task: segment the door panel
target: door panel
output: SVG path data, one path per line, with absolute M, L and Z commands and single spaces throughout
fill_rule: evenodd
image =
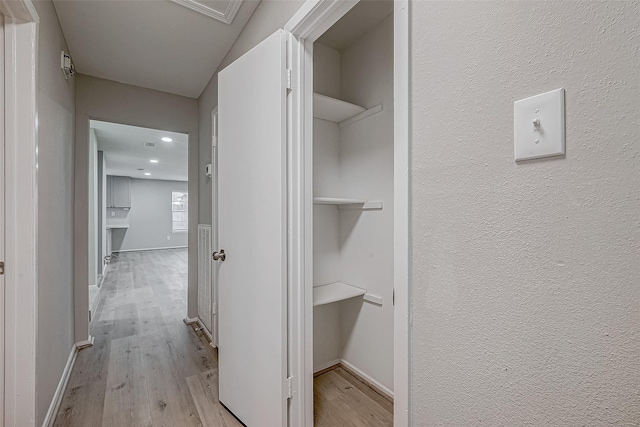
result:
M 219 78 L 218 207 L 218 249 L 225 249 L 226 261 L 219 261 L 219 400 L 249 427 L 265 426 L 274 427 L 286 425 L 286 303 L 286 89 L 284 77 L 286 62 L 285 31 L 279 30 L 221 72 Z
M 217 211 L 218 201 L 218 147 L 218 108 L 216 107 L 212 112 L 212 223 L 212 248 L 218 248 L 218 215 Z M 212 293 L 211 302 L 212 324 L 212 344 L 218 348 L 218 293 L 219 271 L 220 263 L 214 263 L 212 270 Z

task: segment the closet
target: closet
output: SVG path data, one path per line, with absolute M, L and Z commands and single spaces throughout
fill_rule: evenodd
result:
M 320 19 L 330 20 L 336 10 L 346 14 L 319 38 L 315 34 L 302 45 L 287 28 L 274 32 L 218 74 L 217 202 L 218 244 L 212 249 L 218 270 L 218 337 L 219 401 L 247 426 L 310 425 L 313 406 L 317 425 L 389 425 L 393 422 L 394 348 L 394 242 L 393 1 L 362 1 L 346 12 L 352 4 L 309 4 L 302 9 L 310 29 Z M 313 119 L 307 106 L 313 106 Z
M 313 109 L 313 306 L 314 338 L 313 342 L 314 374 L 323 373 L 335 367 L 346 369 L 389 400 L 393 397 L 393 158 L 393 2 L 365 2 L 358 4 L 313 44 L 313 78 L 314 86 Z

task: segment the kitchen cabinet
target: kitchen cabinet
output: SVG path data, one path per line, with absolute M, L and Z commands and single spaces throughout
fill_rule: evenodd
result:
M 114 208 L 131 208 L 131 196 L 130 192 L 131 182 L 131 177 L 115 176 L 108 175 L 107 178 L 107 207 Z

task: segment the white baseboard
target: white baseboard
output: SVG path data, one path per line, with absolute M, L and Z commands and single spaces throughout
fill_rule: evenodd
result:
M 361 377 L 372 385 L 384 394 L 385 394 L 392 399 L 395 397 L 393 391 L 368 375 L 358 368 L 352 364 L 341 358 L 340 363 L 348 369 L 354 371 L 357 375 Z
M 207 336 L 208 339 L 212 344 L 213 340 L 212 335 L 210 334 L 208 330 L 199 318 L 198 318 L 197 322 L 198 326 L 203 333 Z
M 333 360 L 326 362 L 314 367 L 314 374 L 331 367 L 341 363 L 341 359 L 338 358 Z
M 112 253 L 132 252 L 141 251 L 159 250 L 168 249 L 175 249 L 188 248 L 188 246 L 173 246 L 169 247 L 164 247 L 150 248 L 132 249 L 116 250 L 112 251 Z
M 49 408 L 43 423 L 43 427 L 52 427 L 58 412 L 74 365 L 79 351 L 78 347 L 75 343 L 71 349 L 70 354 L 64 369 L 59 383 L 53 397 Z
M 193 318 L 185 317 L 183 320 L 183 322 L 187 325 L 191 325 L 198 322 L 200 320 L 197 318 Z
M 75 345 L 77 347 L 78 351 L 89 347 L 93 346 L 94 342 L 94 337 L 90 335 L 89 335 L 88 339 L 84 341 L 77 342 Z

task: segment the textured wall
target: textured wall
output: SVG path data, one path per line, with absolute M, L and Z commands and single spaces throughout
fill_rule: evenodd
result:
M 218 103 L 217 76 L 220 71 L 277 30 L 283 27 L 304 2 L 301 0 L 262 0 L 250 19 L 216 71 L 198 99 L 199 129 L 200 140 L 199 151 L 199 186 L 198 221 L 202 224 L 211 224 L 212 195 L 211 178 L 207 178 L 203 173 L 205 165 L 211 162 L 211 112 Z
M 53 5 L 50 1 L 35 1 L 34 5 L 39 16 L 38 65 L 38 238 L 37 246 L 38 266 L 38 307 L 36 357 L 36 424 L 41 425 L 49 408 L 74 342 L 73 334 L 73 162 L 75 91 L 75 79 L 65 80 L 60 69 L 60 50 L 68 51 Z
M 367 289 L 368 293 L 383 298 L 383 306 L 364 302 L 360 299 L 351 299 L 340 304 L 342 358 L 391 392 L 393 387 L 393 259 L 389 249 L 393 247 L 393 218 L 394 206 L 393 183 L 393 16 L 389 16 L 343 51 L 342 58 L 341 99 L 369 108 L 383 103 L 383 111 L 340 129 L 340 175 L 342 182 L 342 195 L 382 201 L 384 208 L 380 211 L 369 211 L 345 210 L 340 213 L 340 248 L 342 280 L 350 284 Z
M 413 356 L 412 397 L 414 425 L 565 426 L 639 425 L 640 419 L 640 8 L 639 2 L 414 2 L 412 20 L 413 118 L 412 188 L 413 258 Z M 516 164 L 513 160 L 513 101 L 559 87 L 566 88 L 567 158 Z

